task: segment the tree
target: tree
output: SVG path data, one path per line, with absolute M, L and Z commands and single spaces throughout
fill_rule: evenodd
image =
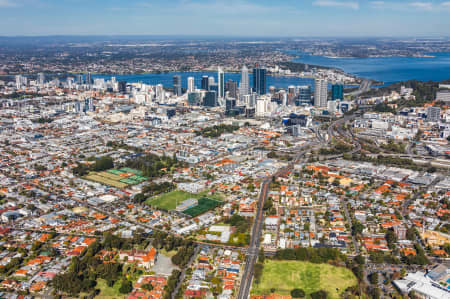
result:
M 304 290 L 300 289 L 292 289 L 290 293 L 293 298 L 304 298 L 306 295 Z
M 106 157 L 102 157 L 94 163 L 93 167 L 91 168 L 95 171 L 102 171 L 114 168 L 114 163 L 112 158 L 108 156 Z
M 369 276 L 369 280 L 371 284 L 376 285 L 378 284 L 378 273 L 373 273 Z
M 120 290 L 119 288 L 119 292 L 123 294 L 127 294 L 131 292 L 133 289 L 132 282 L 127 279 L 123 279 L 125 280 L 122 280 Z
M 262 246 L 260 249 L 258 258 L 259 262 L 260 262 L 264 264 L 265 258 L 264 248 L 263 250 Z
M 268 199 L 264 202 L 263 209 L 264 210 L 266 211 L 269 210 L 273 207 L 273 203 L 272 200 Z
M 327 292 L 323 290 L 319 290 L 319 291 L 312 293 L 310 295 L 312 299 L 326 299 L 328 297 L 328 293 Z
M 355 262 L 361 265 L 364 265 L 365 263 L 365 257 L 360 255 L 359 255 L 355 257 Z
M 352 235 L 362 234 L 361 233 L 363 232 L 364 228 L 364 226 L 360 223 L 362 222 L 356 221 L 357 222 L 353 225 L 352 230 Z
M 143 284 L 142 289 L 150 291 L 154 290 L 153 289 L 153 285 L 150 283 L 144 285 Z
M 397 238 L 393 230 L 389 229 L 386 234 L 385 237 L 389 248 L 392 249 L 395 247 L 395 243 L 397 240 Z
M 254 267 L 254 273 L 255 283 L 258 284 L 259 284 L 263 271 L 264 265 L 260 263 L 256 263 Z

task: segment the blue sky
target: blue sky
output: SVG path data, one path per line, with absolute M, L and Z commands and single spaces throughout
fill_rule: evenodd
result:
M 184 0 L 0 0 L 0 35 L 125 35 L 129 34 L 140 35 L 214 35 L 237 36 L 296 36 L 300 37 L 317 36 L 450 36 L 450 0 L 375 0 L 371 1 L 361 0 Z

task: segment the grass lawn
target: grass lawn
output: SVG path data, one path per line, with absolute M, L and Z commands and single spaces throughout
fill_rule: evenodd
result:
M 209 196 L 207 191 L 202 192 L 197 194 L 193 194 L 183 191 L 179 190 L 175 190 L 170 192 L 162 194 L 153 198 L 148 199 L 146 202 L 149 205 L 153 207 L 165 210 L 174 210 L 178 204 L 191 198 L 199 199 L 203 197 L 209 197 L 207 198 L 217 199 L 221 200 L 222 198 L 218 195 Z
M 271 288 L 274 288 L 278 294 L 288 295 L 292 289 L 297 288 L 303 289 L 308 294 L 315 292 L 322 289 L 328 292 L 330 298 L 339 298 L 339 294 L 345 291 L 346 288 L 357 284 L 357 280 L 353 273 L 349 269 L 342 267 L 337 267 L 327 264 L 315 264 L 307 262 L 297 261 L 279 261 L 267 260 L 264 265 L 264 268 L 260 284 L 254 284 L 251 293 L 257 295 L 267 295 L 271 293 Z
M 99 295 L 95 297 L 97 298 L 107 298 L 111 299 L 116 298 L 126 298 L 127 296 L 128 295 L 121 294 L 119 291 L 121 285 L 121 281 L 119 280 L 112 286 L 114 287 L 108 287 L 106 282 L 107 281 L 102 279 L 98 279 L 96 288 L 101 290 L 100 291 Z
M 167 250 L 163 248 L 163 250 L 162 248 L 159 252 L 163 255 L 170 258 L 174 256 L 177 252 L 176 250 L 166 251 Z

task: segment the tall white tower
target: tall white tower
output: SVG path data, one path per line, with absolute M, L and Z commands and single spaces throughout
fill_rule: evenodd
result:
M 188 80 L 188 92 L 193 92 L 195 90 L 194 77 L 188 77 L 187 82 Z
M 328 83 L 326 79 L 315 79 L 314 101 L 314 106 L 319 107 L 325 108 L 327 107 L 328 89 Z
M 239 92 L 240 96 L 248 95 L 249 93 L 249 77 L 248 68 L 244 65 L 241 71 L 241 80 L 239 86 Z
M 224 73 L 221 67 L 219 67 L 218 72 L 218 94 L 219 98 L 223 98 L 225 95 L 225 82 Z

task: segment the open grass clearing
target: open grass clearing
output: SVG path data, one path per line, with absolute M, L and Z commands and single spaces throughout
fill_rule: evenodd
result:
M 145 202 L 149 205 L 155 208 L 166 210 L 175 210 L 178 205 L 187 200 L 191 198 L 199 199 L 205 197 L 218 200 L 222 200 L 221 195 L 208 195 L 208 191 L 201 192 L 196 194 L 189 193 L 181 190 L 173 190 L 175 191 L 168 192 L 149 199 Z
M 253 284 L 251 293 L 255 295 L 269 295 L 274 288 L 276 293 L 284 295 L 289 295 L 291 290 L 295 288 L 303 289 L 308 294 L 321 290 L 327 291 L 330 298 L 339 298 L 340 294 L 344 292 L 349 287 L 357 284 L 357 280 L 353 273 L 349 269 L 342 267 L 338 267 L 327 264 L 314 264 L 309 262 L 297 261 L 281 261 L 267 260 L 264 265 L 263 273 L 259 284 Z

